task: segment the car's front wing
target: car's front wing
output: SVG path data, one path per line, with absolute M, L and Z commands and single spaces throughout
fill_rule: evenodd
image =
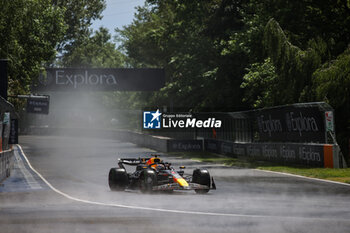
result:
M 181 186 L 177 183 L 168 183 L 170 184 L 166 184 L 155 186 L 154 185 L 152 189 L 155 191 L 159 191 L 176 190 L 197 190 L 204 189 L 206 190 L 211 188 L 205 185 L 201 185 L 196 183 L 189 183 L 189 186 Z

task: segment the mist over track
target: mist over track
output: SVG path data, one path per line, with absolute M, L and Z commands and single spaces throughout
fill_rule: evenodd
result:
M 347 232 L 350 227 L 350 187 L 320 182 L 248 169 L 233 168 L 181 159 L 173 156 L 163 155 L 162 159 L 171 162 L 175 168 L 184 164 L 189 174 L 196 167 L 207 167 L 215 180 L 218 189 L 205 195 L 198 195 L 193 192 L 175 192 L 171 194 L 142 194 L 136 191 L 112 192 L 108 188 L 107 177 L 109 169 L 116 166 L 118 157 L 131 157 L 148 156 L 155 152 L 145 148 L 141 148 L 131 143 L 105 139 L 87 138 L 81 137 L 47 136 L 22 136 L 20 140 L 24 153 L 34 168 L 55 188 L 61 192 L 84 202 L 70 199 L 55 192 L 42 181 L 36 174 L 31 171 L 33 177 L 42 186 L 41 190 L 28 188 L 18 191 L 7 190 L 8 181 L 0 194 L 0 222 L 1 232 L 162 232 L 332 232 Z

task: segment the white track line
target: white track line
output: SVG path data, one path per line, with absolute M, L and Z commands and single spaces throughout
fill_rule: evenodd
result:
M 259 169 L 253 169 L 253 170 L 265 172 L 270 173 L 279 174 L 289 176 L 305 179 L 315 181 L 328 183 L 342 185 L 346 186 L 350 186 L 350 184 L 334 181 L 322 179 L 309 177 L 293 174 L 281 172 L 272 171 Z
M 31 190 L 32 189 L 42 189 L 42 188 L 38 182 L 37 182 L 29 171 L 25 166 L 23 160 L 21 159 L 17 150 L 15 150 L 14 153 L 15 158 L 17 162 L 16 163 L 14 166 L 20 169 L 20 170 L 24 176 L 25 179 Z
M 142 210 L 153 211 L 173 213 L 185 214 L 196 215 L 204 215 L 215 216 L 232 217 L 265 218 L 271 219 L 272 218 L 295 219 L 304 220 L 309 219 L 316 220 L 320 220 L 333 221 L 329 219 L 316 218 L 308 217 L 286 216 L 274 216 L 252 215 L 239 214 L 223 213 L 209 212 L 191 211 L 179 210 L 165 209 L 145 207 L 125 205 L 99 202 L 86 200 L 74 197 L 59 190 L 52 185 L 35 169 L 32 166 L 21 147 L 18 143 L 17 145 L 21 152 L 28 165 L 34 173 L 35 173 L 55 192 L 60 195 L 68 199 L 79 202 L 89 204 L 110 207 L 115 207 L 131 209 Z
M 252 169 L 254 168 L 250 169 L 253 170 L 261 172 L 271 173 L 278 174 L 282 175 L 295 177 L 310 180 L 315 181 L 328 183 L 342 185 L 346 186 L 350 186 L 350 184 L 346 183 L 329 180 L 317 178 L 307 177 L 305 176 L 288 173 L 274 171 L 259 169 Z M 232 167 L 233 166 L 222 164 L 217 164 L 220 166 L 228 167 Z M 203 161 L 192 159 L 190 160 L 197 162 L 201 162 Z

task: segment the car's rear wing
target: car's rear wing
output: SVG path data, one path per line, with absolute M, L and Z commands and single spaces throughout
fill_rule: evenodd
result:
M 142 164 L 146 164 L 148 160 L 149 160 L 154 157 L 158 157 L 158 155 L 153 155 L 152 153 L 152 157 L 148 157 L 130 158 L 120 158 L 118 159 L 118 163 L 119 167 L 124 168 L 124 163 L 125 165 L 136 166 Z M 161 161 L 160 159 L 157 160 Z
M 133 166 L 136 166 L 140 164 L 144 164 L 151 158 L 119 158 L 118 161 L 118 165 L 119 163 Z
M 155 154 L 152 154 L 151 157 L 147 157 L 131 158 L 118 158 L 118 163 L 121 163 L 129 165 L 134 165 L 143 164 L 145 163 L 152 158 L 155 157 L 157 158 L 159 156 Z

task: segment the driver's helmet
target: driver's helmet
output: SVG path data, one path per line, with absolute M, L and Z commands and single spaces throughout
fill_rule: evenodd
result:
M 149 159 L 146 163 L 148 165 L 154 164 L 151 166 L 151 167 L 155 169 L 157 169 L 158 162 L 159 164 L 161 161 L 161 159 L 157 157 L 153 157 Z

